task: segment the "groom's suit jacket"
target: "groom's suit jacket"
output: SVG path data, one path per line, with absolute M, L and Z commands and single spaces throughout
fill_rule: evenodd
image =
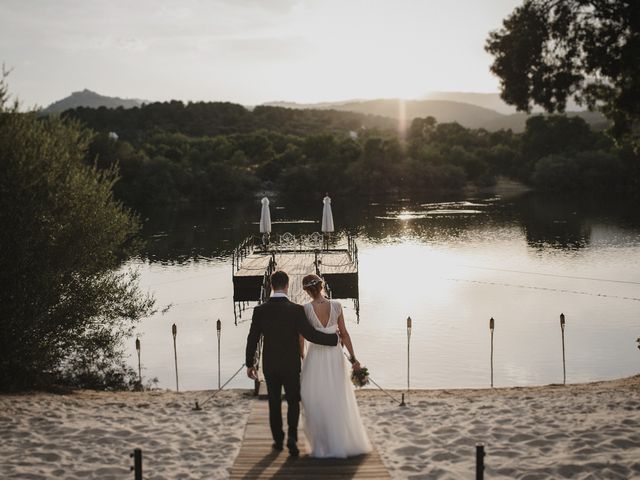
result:
M 306 339 L 314 343 L 331 346 L 337 345 L 338 338 L 337 334 L 325 334 L 314 329 L 308 321 L 302 306 L 292 302 L 287 297 L 271 297 L 268 301 L 254 308 L 251 326 L 247 341 L 246 354 L 246 364 L 248 368 L 254 366 L 257 347 L 261 334 L 264 338 L 263 345 L 263 370 L 265 375 L 299 373 L 301 365 L 298 334 L 302 334 Z

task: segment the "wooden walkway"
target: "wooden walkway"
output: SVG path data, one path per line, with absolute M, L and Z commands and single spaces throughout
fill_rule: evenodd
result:
M 232 468 L 230 478 L 234 480 L 243 479 L 299 479 L 310 480 L 333 479 L 391 479 L 388 472 L 375 449 L 371 454 L 345 459 L 315 459 L 308 456 L 308 449 L 302 426 L 299 429 L 299 440 L 298 445 L 301 451 L 299 458 L 289 457 L 287 450 L 280 452 L 273 451 L 271 447 L 273 443 L 269 426 L 267 401 L 255 400 L 247 424 L 243 441 L 240 451 Z M 286 405 L 283 405 L 283 414 L 286 430 Z

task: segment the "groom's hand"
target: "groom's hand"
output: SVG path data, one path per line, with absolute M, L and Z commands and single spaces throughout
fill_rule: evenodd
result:
M 248 367 L 247 370 L 247 375 L 250 379 L 257 380 L 258 376 L 257 375 L 257 369 L 254 367 Z

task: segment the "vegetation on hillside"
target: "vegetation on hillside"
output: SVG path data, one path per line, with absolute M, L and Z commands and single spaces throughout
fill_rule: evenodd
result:
M 119 168 L 121 179 L 115 186 L 116 196 L 132 206 L 190 201 L 216 201 L 249 197 L 262 190 L 275 190 L 290 195 L 301 195 L 308 192 L 359 195 L 420 192 L 459 191 L 467 185 L 491 186 L 499 175 L 515 178 L 536 188 L 571 191 L 584 189 L 597 190 L 614 187 L 617 191 L 638 191 L 638 162 L 630 147 L 624 143 L 616 145 L 603 131 L 593 131 L 581 117 L 531 116 L 523 134 L 516 134 L 509 130 L 490 132 L 484 129 L 467 129 L 456 123 L 439 123 L 432 117 L 415 119 L 402 135 L 377 117 L 325 110 L 295 110 L 276 107 L 261 107 L 251 112 L 238 105 L 219 103 L 185 105 L 178 101 L 128 110 L 79 109 L 66 112 L 64 116 L 82 120 L 99 133 L 89 147 L 88 160 L 103 169 Z

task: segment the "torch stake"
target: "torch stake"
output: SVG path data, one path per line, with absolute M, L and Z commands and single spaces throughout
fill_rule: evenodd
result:
M 220 389 L 221 381 L 221 359 L 220 361 L 221 354 L 220 350 L 221 338 L 221 323 L 220 319 L 218 319 L 216 329 L 217 327 L 217 331 L 218 353 L 218 389 Z
M 176 324 L 173 324 L 172 327 L 173 344 L 174 348 L 174 362 L 175 366 L 176 384 L 176 391 L 179 391 L 178 373 L 177 354 L 176 340 L 177 332 L 177 328 Z
M 490 320 L 490 325 L 489 325 L 491 336 L 491 351 L 490 355 L 491 371 L 491 388 L 493 388 L 494 384 L 493 359 L 494 353 L 494 335 L 495 321 L 493 317 L 491 317 Z
M 410 341 L 412 326 L 412 322 L 411 317 L 408 317 L 407 320 L 407 395 L 409 394 L 410 386 Z
M 142 386 L 141 367 L 141 344 L 139 338 L 136 338 L 135 344 L 137 352 L 138 361 L 139 379 L 140 386 Z
M 565 317 L 563 313 L 561 313 L 560 318 L 560 322 L 562 338 L 562 344 L 563 366 L 563 385 L 566 385 L 566 373 L 565 350 Z

